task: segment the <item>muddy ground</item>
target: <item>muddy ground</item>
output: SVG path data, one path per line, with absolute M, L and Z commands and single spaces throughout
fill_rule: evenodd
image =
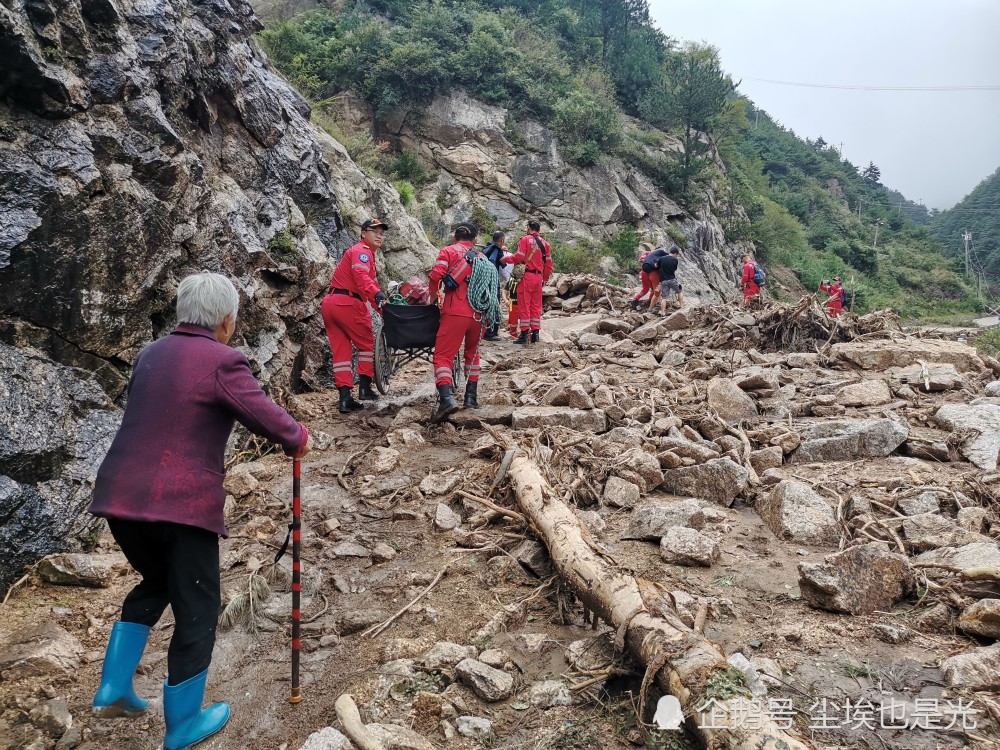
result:
M 233 717 L 221 733 L 198 746 L 208 749 L 297 750 L 324 727 L 339 727 L 332 704 L 341 693 L 352 693 L 366 722 L 403 725 L 420 734 L 431 747 L 554 750 L 594 748 L 699 747 L 692 737 L 649 730 L 656 687 L 641 726 L 637 715 L 643 666 L 609 650 L 614 634 L 604 624 L 593 630 L 571 592 L 537 558 L 527 563 L 517 546 L 536 537 L 526 525 L 496 517 L 468 536 L 485 508 L 457 494 L 458 489 L 513 509 L 515 498 L 505 482 L 489 493 L 502 454 L 472 456 L 471 448 L 488 433 L 480 427 L 427 423 L 434 397 L 429 364 L 410 363 L 375 408 L 345 417 L 337 413 L 335 392 L 292 396 L 289 408 L 315 432 L 320 446 L 302 462 L 304 600 L 303 604 L 302 703 L 289 704 L 290 598 L 280 577 L 252 615 L 231 606 L 239 622 L 219 632 L 206 699 L 229 701 Z M 743 653 L 761 674 L 768 694 L 758 700 L 792 701 L 792 733 L 819 748 L 913 749 L 1000 747 L 996 694 L 946 685 L 940 667 L 943 658 L 993 642 L 961 633 L 947 618 L 943 625 L 920 620 L 947 595 L 925 585 L 887 611 L 852 616 L 813 609 L 799 595 L 798 563 L 819 561 L 838 545 L 813 546 L 778 539 L 753 510 L 754 492 L 746 492 L 729 507 L 722 503 L 713 530 L 721 541 L 721 557 L 710 568 L 665 564 L 656 543 L 622 539 L 632 511 L 581 499 L 582 518 L 621 571 L 669 586 L 689 621 L 702 601 L 711 604 L 704 632 L 728 654 Z M 89 712 L 109 631 L 125 593 L 138 579 L 126 569 L 107 589 L 56 586 L 31 578 L 0 609 L 0 635 L 9 643 L 17 632 L 55 623 L 79 640 L 83 650 L 78 670 L 0 681 L 0 748 L 146 750 L 163 746 L 162 690 L 171 622 L 169 615 L 155 628 L 136 679 L 137 692 L 153 700 L 149 712 L 137 719 L 94 719 Z M 275 549 L 284 539 L 291 501 L 291 461 L 271 454 L 237 468 L 245 479 L 229 507 L 230 538 L 222 543 L 224 603 L 246 589 L 252 572 L 268 573 Z M 832 484 L 845 494 L 892 492 L 893 486 L 948 485 L 980 470 L 962 461 L 940 464 L 896 455 L 859 461 L 785 465 L 787 475 L 814 485 Z M 600 314 L 545 318 L 546 342 L 526 349 L 505 341 L 486 344 L 480 402 L 502 406 L 519 397 L 509 375 L 520 368 L 539 368 L 558 381 L 589 362 L 584 351 L 560 359 L 561 346 L 573 349 L 573 333 L 593 324 Z M 455 678 L 455 668 L 422 669 L 419 660 L 440 640 L 484 650 L 515 680 L 513 696 L 487 703 Z M 907 722 L 936 706 L 929 728 L 883 728 L 876 709 L 892 700 L 906 706 Z M 45 731 L 29 718 L 54 697 L 66 700 L 72 726 Z M 573 705 L 547 707 L 529 699 L 531 687 L 545 680 L 562 680 Z M 939 712 L 959 699 L 974 702 L 979 714 L 946 730 Z M 455 733 L 458 714 L 490 719 L 492 733 L 479 739 Z M 420 601 L 376 636 L 364 634 L 422 594 L 445 567 L 447 571 Z M 608 366 L 610 372 L 641 391 L 650 372 Z M 590 664 L 569 662 L 566 648 L 580 640 L 597 657 Z M 391 445 L 398 451 L 395 467 L 376 466 L 375 449 Z M 445 504 L 462 518 L 460 530 L 446 530 L 437 505 Z M 560 432 L 527 432 L 530 439 L 559 441 Z M 113 543 L 105 534 L 95 554 L 114 554 Z M 612 658 L 615 668 L 605 681 L 593 677 Z M 873 720 L 865 721 L 864 700 L 876 708 Z M 393 747 L 426 747 L 412 738 Z M 309 748 L 338 747 L 313 738 Z M 642 500 L 668 496 L 654 488 Z

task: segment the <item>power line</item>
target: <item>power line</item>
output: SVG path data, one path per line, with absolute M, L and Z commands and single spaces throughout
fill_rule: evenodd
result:
M 934 91 L 1000 91 L 1000 85 L 951 85 L 929 86 L 884 86 L 809 83 L 805 82 L 794 82 L 748 77 L 743 76 L 741 80 L 752 81 L 776 85 L 830 89 L 876 91 L 915 91 L 919 92 Z

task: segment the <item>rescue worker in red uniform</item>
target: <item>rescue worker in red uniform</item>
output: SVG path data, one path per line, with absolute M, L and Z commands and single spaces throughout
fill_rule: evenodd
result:
M 363 400 L 374 400 L 379 397 L 371 388 L 374 375 L 374 336 L 368 303 L 380 311 L 386 299 L 376 280 L 376 252 L 383 242 L 388 224 L 376 218 L 367 220 L 362 224 L 361 241 L 345 252 L 334 272 L 330 285 L 330 292 L 322 301 L 321 312 L 331 349 L 335 382 L 339 392 L 339 413 L 348 413 L 365 407 L 353 397 L 352 343 L 358 352 L 359 398 Z
M 828 294 L 828 298 L 824 303 L 829 317 L 834 318 L 840 317 L 842 313 L 844 290 L 840 277 L 835 277 L 831 283 L 823 279 L 819 286 L 819 290 Z
M 640 273 L 642 285 L 641 291 L 635 295 L 633 299 L 630 303 L 631 309 L 638 309 L 640 303 L 647 294 L 650 294 L 649 310 L 653 311 L 659 293 L 660 278 L 656 270 L 648 271 L 642 270 L 642 265 L 650 254 L 654 249 L 652 245 L 644 242 L 640 244 L 637 258 L 640 266 Z
M 760 294 L 760 287 L 754 282 L 755 274 L 755 269 L 753 260 L 750 255 L 746 254 L 742 256 L 743 263 L 741 279 L 741 283 L 743 291 L 743 305 L 749 305 L 752 298 Z
M 538 343 L 541 325 L 542 305 L 542 288 L 553 272 L 553 265 L 550 246 L 540 235 L 540 222 L 532 218 L 527 224 L 528 232 L 519 242 L 515 254 L 505 257 L 505 262 L 525 265 L 525 273 L 518 287 L 517 295 L 520 320 L 520 335 L 514 343 L 525 344 L 532 343 Z
M 439 403 L 430 421 L 437 424 L 459 408 L 453 393 L 452 364 L 464 340 L 464 362 L 467 379 L 463 404 L 465 408 L 478 408 L 477 393 L 480 370 L 479 345 L 486 326 L 483 315 L 474 311 L 468 300 L 468 287 L 473 268 L 466 255 L 478 252 L 473 246 L 479 229 L 469 221 L 457 225 L 454 234 L 454 243 L 441 249 L 436 262 L 429 274 L 429 288 L 431 299 L 439 299 L 441 315 L 433 359 L 435 382 L 439 395 Z

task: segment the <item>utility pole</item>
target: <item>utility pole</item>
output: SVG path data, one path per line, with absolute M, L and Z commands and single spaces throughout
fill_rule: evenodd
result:
M 873 249 L 877 249 L 877 243 L 879 231 L 880 228 L 884 223 L 882 219 L 878 219 L 875 224 L 875 233 L 873 245 Z
M 962 236 L 964 241 L 964 250 L 965 274 L 968 278 L 970 274 L 970 263 L 971 259 L 970 254 L 970 242 L 972 238 L 971 232 L 965 231 Z

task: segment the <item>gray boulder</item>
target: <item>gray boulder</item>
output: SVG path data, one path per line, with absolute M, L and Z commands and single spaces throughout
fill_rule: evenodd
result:
M 845 461 L 868 457 L 882 457 L 891 455 L 906 439 L 910 430 L 906 424 L 892 419 L 885 418 L 872 420 L 842 420 L 816 423 L 800 430 L 801 442 L 793 457 L 794 462 Z
M 759 498 L 753 508 L 769 528 L 778 538 L 805 544 L 826 544 L 835 542 L 839 536 L 839 527 L 833 507 L 806 483 L 793 480 L 785 480 L 778 483 L 770 493 Z

